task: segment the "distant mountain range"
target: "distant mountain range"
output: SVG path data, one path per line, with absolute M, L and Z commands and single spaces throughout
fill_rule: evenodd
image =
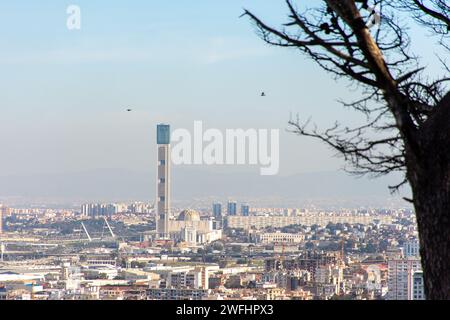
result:
M 393 197 L 389 194 L 388 185 L 397 183 L 400 178 L 394 176 L 376 179 L 360 178 L 353 177 L 342 171 L 305 173 L 288 176 L 261 176 L 257 173 L 243 172 L 226 173 L 200 169 L 174 167 L 172 177 L 172 197 L 174 202 L 190 202 L 194 199 L 221 199 L 225 201 L 229 198 L 244 201 L 256 201 L 267 202 L 267 206 L 285 202 L 295 204 L 313 200 L 322 201 L 349 201 L 362 203 L 376 199 L 376 202 L 400 200 L 399 194 Z M 76 173 L 0 177 L 0 201 L 13 201 L 28 203 L 34 202 L 39 203 L 47 202 L 52 203 L 128 201 L 134 200 L 147 201 L 153 201 L 156 187 L 154 172 L 140 172 L 118 169 L 103 169 Z

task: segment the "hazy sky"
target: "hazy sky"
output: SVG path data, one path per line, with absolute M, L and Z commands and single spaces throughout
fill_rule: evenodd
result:
M 137 170 L 153 170 L 155 157 L 155 125 L 160 122 L 170 123 L 174 127 L 192 128 L 193 120 L 202 120 L 206 127 L 229 128 L 281 128 L 280 174 L 332 170 L 342 167 L 342 161 L 331 157 L 334 153 L 319 143 L 284 132 L 291 112 L 300 114 L 306 118 L 310 116 L 320 125 L 330 125 L 338 118 L 354 122 L 360 120 L 354 113 L 342 109 L 335 99 L 351 97 L 346 83 L 337 83 L 318 67 L 295 51 L 268 47 L 255 34 L 252 26 L 246 18 L 238 19 L 244 6 L 273 22 L 281 22 L 286 12 L 283 1 L 232 0 L 158 1 L 53 1 L 14 0 L 0 2 L 0 175 L 73 172 L 103 168 L 119 168 Z M 81 6 L 82 28 L 79 32 L 66 29 L 66 9 L 71 3 Z M 419 42 L 424 54 L 433 55 Z M 266 98 L 259 97 L 262 90 L 268 94 Z M 135 109 L 131 114 L 124 111 L 129 107 Z

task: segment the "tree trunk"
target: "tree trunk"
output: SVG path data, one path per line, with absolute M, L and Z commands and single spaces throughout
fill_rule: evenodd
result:
M 407 154 L 407 164 L 408 176 L 413 192 L 414 203 L 417 219 L 420 242 L 420 249 L 424 274 L 425 292 L 427 299 L 438 300 L 450 300 L 450 93 L 448 93 L 436 107 L 434 114 L 429 118 L 419 132 L 418 141 L 419 153 L 413 156 Z
M 426 187 L 419 187 L 420 191 L 415 193 L 415 207 L 418 225 L 420 241 L 420 250 L 422 262 L 422 267 L 424 272 L 425 292 L 427 299 L 436 300 L 450 300 L 450 192 L 436 189 L 434 193 Z

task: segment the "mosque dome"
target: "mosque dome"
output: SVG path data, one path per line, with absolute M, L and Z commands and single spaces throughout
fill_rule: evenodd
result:
M 200 221 L 200 216 L 198 212 L 194 210 L 188 209 L 187 210 L 183 210 L 178 217 L 178 220 L 181 221 Z

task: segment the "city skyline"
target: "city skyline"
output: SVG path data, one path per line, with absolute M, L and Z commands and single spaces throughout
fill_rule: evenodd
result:
M 142 1 L 101 1 L 79 0 L 72 2 L 16 0 L 0 2 L 0 115 L 0 302 L 8 300 L 145 300 L 199 301 L 202 306 L 214 301 L 221 308 L 166 305 L 164 313 L 208 318 L 214 315 L 281 316 L 275 300 L 450 300 L 450 242 L 448 237 L 450 192 L 450 115 L 449 66 L 450 7 L 445 0 L 293 0 L 271 1 L 250 0 Z
M 0 300 L 175 300 L 248 299 L 269 300 L 286 299 L 305 300 L 354 299 L 425 300 L 423 273 L 418 256 L 417 228 L 412 209 L 344 209 L 323 211 L 319 208 L 269 208 L 250 206 L 249 202 L 227 199 L 226 212 L 222 212 L 222 202 L 211 202 L 209 208 L 198 211 L 188 208 L 172 207 L 171 153 L 170 124 L 157 124 L 155 144 L 157 150 L 155 183 L 156 189 L 153 205 L 148 203 L 84 203 L 78 209 L 9 208 L 0 204 Z M 2 226 L 3 218 L 8 229 L 3 233 Z M 344 277 L 345 272 L 352 272 L 352 278 Z M 25 267 L 21 262 L 33 259 Z

